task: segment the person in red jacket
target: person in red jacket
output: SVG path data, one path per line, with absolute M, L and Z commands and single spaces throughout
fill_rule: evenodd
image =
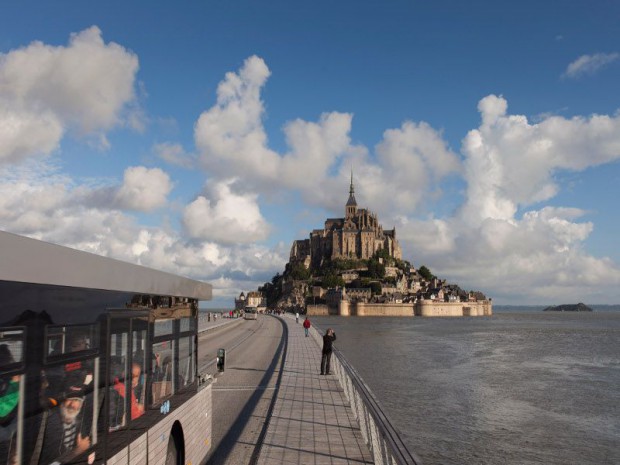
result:
M 309 335 L 309 329 L 311 325 L 310 320 L 306 317 L 303 323 L 304 330 L 305 332 L 305 336 L 308 337 Z

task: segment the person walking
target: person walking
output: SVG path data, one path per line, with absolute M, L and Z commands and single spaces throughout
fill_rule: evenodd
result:
M 299 314 L 300 313 L 296 312 L 295 317 L 296 323 L 300 322 L 299 321 Z
M 303 325 L 305 333 L 305 337 L 308 337 L 309 335 L 309 329 L 311 325 L 310 320 L 306 317 L 303 323 Z
M 336 339 L 335 333 L 332 328 L 328 328 L 323 338 L 322 358 L 321 363 L 321 375 L 330 375 L 330 364 L 332 352 L 332 347 L 333 343 Z

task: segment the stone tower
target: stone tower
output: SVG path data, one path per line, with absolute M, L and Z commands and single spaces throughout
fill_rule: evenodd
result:
M 353 174 L 351 170 L 351 180 L 350 185 L 349 198 L 346 204 L 345 209 L 345 219 L 354 218 L 356 214 L 357 208 L 357 203 L 354 195 Z

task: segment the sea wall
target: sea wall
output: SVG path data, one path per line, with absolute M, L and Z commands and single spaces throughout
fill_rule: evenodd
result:
M 474 316 L 488 316 L 492 315 L 492 302 L 489 300 L 485 301 L 467 302 L 441 302 L 429 300 L 417 301 L 414 307 L 414 313 L 416 316 L 439 317 L 451 317 Z
M 413 303 L 370 303 L 359 302 L 351 304 L 350 314 L 353 316 L 414 316 Z
M 337 312 L 335 311 L 330 312 L 330 310 L 328 306 L 324 304 L 320 304 L 318 305 L 307 305 L 306 310 L 306 314 L 309 316 L 322 316 L 337 315 Z
M 337 307 L 325 305 L 308 305 L 306 310 L 308 316 L 327 316 L 331 315 L 348 316 L 370 316 L 411 317 L 416 316 L 433 317 L 492 316 L 492 300 L 469 302 L 449 302 L 426 300 L 419 301 L 415 303 L 379 303 L 351 302 L 347 300 L 340 300 Z

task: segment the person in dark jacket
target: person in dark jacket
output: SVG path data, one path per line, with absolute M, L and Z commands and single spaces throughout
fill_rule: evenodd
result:
M 328 328 L 323 338 L 322 358 L 321 363 L 321 375 L 330 375 L 330 364 L 332 352 L 332 347 L 333 343 L 336 339 L 335 333 L 332 328 Z

